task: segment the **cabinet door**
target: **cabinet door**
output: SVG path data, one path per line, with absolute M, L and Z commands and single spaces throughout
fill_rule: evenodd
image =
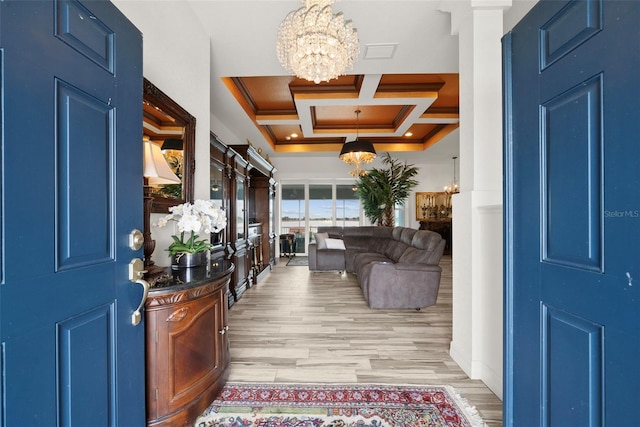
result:
M 228 299 L 228 287 L 224 287 L 219 292 L 218 298 L 220 302 L 221 300 L 219 315 L 221 328 L 218 332 L 218 346 L 220 358 L 219 359 L 221 368 L 225 370 L 230 361 L 230 345 L 228 337 L 228 333 L 229 329 L 228 324 L 228 304 L 226 303 Z
M 180 304 L 169 305 L 154 312 L 157 331 L 157 348 L 155 353 L 158 382 L 155 390 L 149 390 L 152 397 L 157 396 L 156 404 L 157 408 L 156 418 L 161 418 L 170 414 L 179 414 L 186 407 L 192 405 L 195 400 L 209 390 L 217 380 L 224 368 L 224 350 L 220 336 L 226 333 L 221 315 L 227 306 L 222 302 L 220 293 L 215 293 Z M 202 402 L 204 410 L 207 402 Z
M 246 193 L 245 189 L 246 181 L 244 176 L 236 168 L 235 186 L 234 223 L 235 237 L 233 242 L 234 250 L 232 260 L 236 267 L 231 285 L 231 291 L 234 299 L 229 301 L 232 305 L 235 301 L 238 301 L 249 285 L 248 280 L 250 268 L 249 253 L 247 249 L 246 198 Z
M 210 199 L 217 205 L 227 212 L 224 194 L 224 189 L 223 174 L 224 166 L 212 158 L 210 161 Z M 212 258 L 216 258 L 224 256 L 225 234 L 224 230 L 220 232 L 211 234 L 211 242 L 214 246 L 212 253 Z
M 245 233 L 245 179 L 238 177 L 236 179 L 236 191 L 235 210 L 236 240 L 241 240 L 245 239 L 246 234 Z

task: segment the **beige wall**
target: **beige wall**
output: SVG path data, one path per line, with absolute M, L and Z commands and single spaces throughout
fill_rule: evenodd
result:
M 143 75 L 187 111 L 196 118 L 196 139 L 195 198 L 209 198 L 209 140 L 210 118 L 209 110 L 210 62 L 210 45 L 208 36 L 200 26 L 191 9 L 180 2 L 152 2 L 125 0 L 113 0 L 113 2 L 143 34 Z M 169 258 L 164 250 L 170 243 L 170 236 L 174 232 L 170 226 L 160 229 L 152 226 L 152 235 L 156 242 L 156 248 L 153 258 L 157 265 L 169 265 Z M 151 219 L 152 223 L 161 215 L 153 214 Z

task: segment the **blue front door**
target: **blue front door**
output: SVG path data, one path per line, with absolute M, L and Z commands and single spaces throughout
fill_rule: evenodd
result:
M 561 427 L 612 426 L 637 426 L 640 395 L 640 1 L 571 1 L 541 0 L 505 39 L 505 161 L 506 183 L 505 262 L 506 334 L 505 422 L 507 426 L 554 426 Z
M 141 34 L 109 1 L 0 1 L 0 35 L 1 191 L 0 322 L 2 382 L 2 426 L 139 426 L 145 424 L 143 324 L 132 326 L 131 315 L 140 301 L 142 288 L 128 280 L 128 261 L 142 254 L 128 247 L 128 232 L 142 226 L 142 162 L 141 158 L 142 90 Z

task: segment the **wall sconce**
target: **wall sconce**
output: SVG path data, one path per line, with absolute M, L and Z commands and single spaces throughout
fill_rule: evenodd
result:
M 144 187 L 143 231 L 144 241 L 143 251 L 144 253 L 144 267 L 149 277 L 163 268 L 154 265 L 155 263 L 151 260 L 151 256 L 155 248 L 155 240 L 151 239 L 150 224 L 150 217 L 153 198 L 151 192 L 151 185 L 174 184 L 180 184 L 180 180 L 171 169 L 163 155 L 159 146 L 150 141 L 148 136 L 143 136 L 143 165 Z

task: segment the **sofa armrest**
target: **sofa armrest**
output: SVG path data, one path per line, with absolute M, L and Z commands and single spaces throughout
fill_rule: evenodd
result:
M 437 299 L 441 273 L 441 267 L 437 265 L 414 264 L 383 262 L 373 262 L 367 278 L 362 278 L 366 287 L 363 292 L 368 303 L 371 308 L 410 308 L 417 309 L 435 304 Z
M 313 271 L 317 270 L 317 244 L 314 242 L 308 244 L 308 258 L 309 270 Z
M 371 267 L 370 276 L 376 278 L 385 277 L 385 280 L 380 280 L 380 282 L 387 282 L 387 283 L 399 280 L 410 275 L 415 279 L 423 275 L 429 276 L 431 273 L 435 273 L 439 276 L 442 270 L 439 265 L 414 264 L 402 263 L 398 263 L 379 261 L 373 262 Z
M 425 273 L 432 272 L 436 272 L 440 273 L 442 270 L 439 265 L 421 264 L 397 263 L 393 265 L 395 265 L 396 270 L 416 271 Z

